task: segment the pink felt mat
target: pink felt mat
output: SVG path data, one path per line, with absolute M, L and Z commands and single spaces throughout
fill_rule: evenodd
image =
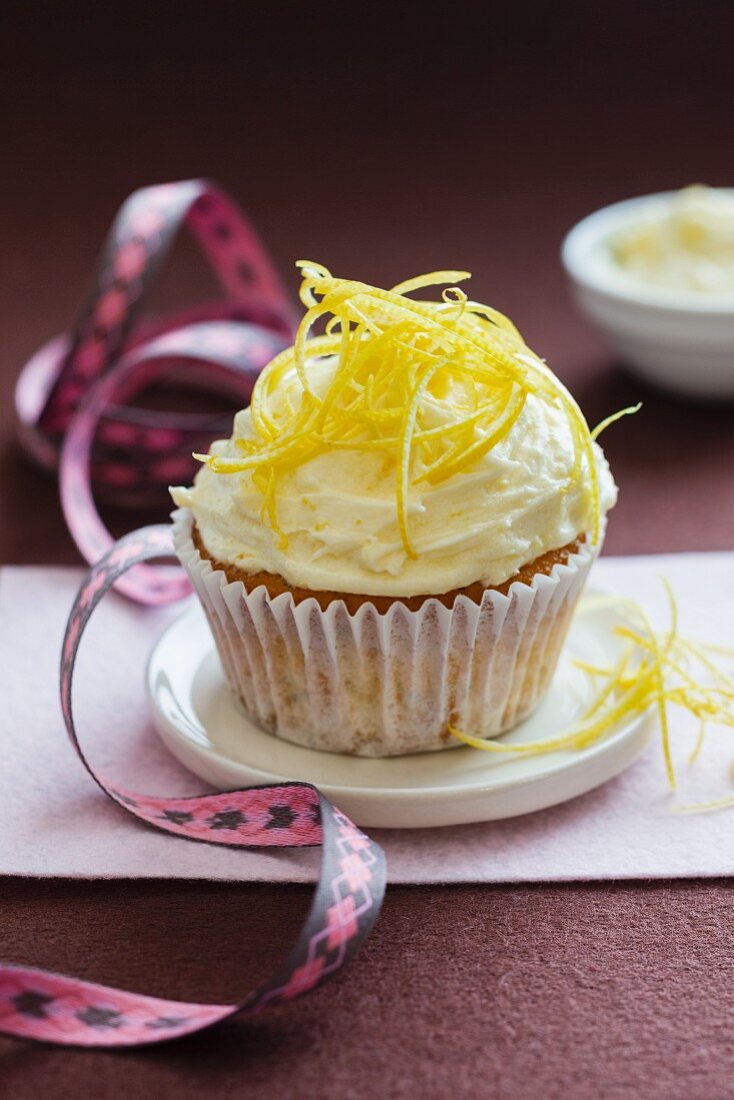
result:
M 57 663 L 65 619 L 81 574 L 75 569 L 4 567 L 0 572 L 0 670 L 3 706 L 0 710 L 0 801 L 3 827 L 0 836 L 0 875 L 89 877 L 167 877 L 296 882 L 313 880 L 318 857 L 313 851 L 272 853 L 231 851 L 186 842 L 154 832 L 134 822 L 109 803 L 84 772 L 66 742 L 57 697 Z M 409 831 L 373 831 L 388 854 L 391 882 L 500 882 L 715 876 L 734 874 L 734 810 L 690 816 L 672 814 L 670 806 L 733 793 L 734 731 L 712 729 L 703 756 L 691 771 L 684 763 L 695 731 L 686 717 L 675 714 L 672 734 L 683 789 L 672 799 L 667 792 L 657 738 L 627 773 L 600 789 L 564 805 L 513 820 L 469 826 Z M 162 611 L 143 610 L 113 595 L 103 603 L 83 643 L 77 678 L 78 728 L 94 764 L 129 788 L 157 794 L 195 794 L 204 788 L 163 749 L 148 718 L 143 687 L 144 661 L 155 640 L 182 605 Z M 591 584 L 640 600 L 660 628 L 666 621 L 665 598 L 658 577 L 671 581 L 679 602 L 682 631 L 693 637 L 731 645 L 734 619 L 734 553 L 602 559 L 595 567 Z M 732 659 L 720 659 L 731 671 Z

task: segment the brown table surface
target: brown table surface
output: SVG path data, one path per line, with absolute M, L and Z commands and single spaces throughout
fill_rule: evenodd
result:
M 0 562 L 72 563 L 79 560 L 61 521 L 53 482 L 29 465 L 15 447 L 11 394 L 18 367 L 40 342 L 68 324 L 114 208 L 134 186 L 202 173 L 220 179 L 246 205 L 295 288 L 290 263 L 305 254 L 346 273 L 386 282 L 441 265 L 474 270 L 475 296 L 508 311 L 576 393 L 591 420 L 641 397 L 644 412 L 610 431 L 604 442 L 622 492 L 606 542 L 609 553 L 730 548 L 734 543 L 732 407 L 692 407 L 653 392 L 623 371 L 570 306 L 556 254 L 564 230 L 580 216 L 611 200 L 702 179 L 724 185 L 734 182 L 734 147 L 730 139 L 730 6 L 636 3 L 491 5 L 305 5 L 283 2 L 273 5 L 152 5 L 145 11 L 113 3 L 76 13 L 74 5 L 7 4 L 0 83 L 8 108 L 2 136 L 0 282 Z M 253 1023 L 233 1023 L 185 1043 L 127 1054 L 74 1052 L 0 1040 L 0 1095 L 11 1097 L 367 1097 L 721 1097 L 733 1094 L 734 891 L 730 882 L 684 882 L 391 889 L 371 941 L 346 972 L 314 995 Z M 74 882 L 13 879 L 0 885 L 1 956 L 171 997 L 228 999 L 245 992 L 294 933 L 309 895 L 304 888 L 179 882 Z M 157 294 L 159 306 L 191 298 L 209 286 L 191 247 L 181 247 Z M 121 531 L 141 518 L 121 513 L 110 518 Z

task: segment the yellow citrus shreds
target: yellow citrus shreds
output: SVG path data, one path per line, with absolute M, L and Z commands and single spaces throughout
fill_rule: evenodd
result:
M 406 295 L 420 289 L 424 289 L 430 286 L 454 284 L 471 278 L 471 273 L 464 271 L 445 270 L 419 276 L 406 280 L 392 287 L 392 292 L 397 294 Z
M 439 360 L 426 368 L 413 394 L 403 426 L 400 441 L 400 458 L 397 470 L 397 498 L 398 516 L 401 538 L 409 556 L 414 558 L 417 556 L 411 543 L 407 527 L 407 507 L 410 479 L 410 466 L 411 448 L 419 406 L 427 387 L 437 370 L 444 365 L 445 360 Z
M 578 659 L 573 663 L 593 680 L 597 688 L 595 697 L 581 718 L 565 731 L 544 740 L 519 744 L 486 740 L 452 727 L 450 733 L 467 745 L 491 753 L 515 753 L 537 755 L 563 750 L 581 749 L 611 733 L 621 721 L 634 719 L 654 709 L 658 712 L 664 761 L 669 786 L 672 791 L 677 785 L 671 752 L 668 708 L 675 705 L 699 720 L 699 732 L 689 759 L 690 765 L 699 757 L 708 725 L 734 727 L 734 679 L 722 671 L 708 655 L 706 649 L 717 652 L 717 648 L 694 643 L 680 636 L 678 629 L 677 608 L 673 593 L 666 583 L 671 613 L 671 627 L 663 634 L 656 633 L 642 610 L 632 601 L 625 601 L 627 621 L 612 628 L 622 644 L 620 655 L 613 667 L 603 668 Z M 676 808 L 677 813 L 721 809 L 734 804 L 734 795 L 714 801 Z M 731 650 L 720 650 L 731 657 Z
M 641 408 L 643 403 L 639 402 L 635 405 L 626 407 L 612 414 L 601 421 L 590 433 L 593 441 L 597 440 L 600 434 L 604 431 L 611 425 L 627 415 L 635 415 Z
M 324 266 L 312 261 L 298 261 L 302 277 L 300 296 L 306 310 L 293 345 L 270 362 L 258 379 L 251 400 L 251 436 L 236 440 L 236 456 L 196 456 L 221 475 L 250 471 L 253 483 L 263 494 L 263 518 L 286 544 L 278 525 L 278 489 L 282 476 L 330 449 L 375 452 L 394 469 L 396 520 L 405 552 L 413 558 L 417 553 L 410 531 L 411 494 L 419 483 L 437 485 L 471 468 L 511 433 L 530 394 L 565 412 L 575 453 L 570 479 L 582 486 L 593 521 L 592 541 L 597 542 L 600 522 L 599 492 L 592 434 L 574 399 L 542 361 L 527 346 L 513 324 L 498 311 L 470 300 L 456 284 L 470 277 L 466 271 L 437 271 L 409 279 L 386 291 L 355 280 L 335 278 Z M 327 388 L 313 385 L 314 370 L 324 358 L 336 359 Z M 411 299 L 409 293 L 444 285 L 438 301 Z M 318 323 L 325 327 L 324 335 L 312 334 Z M 609 417 L 596 431 L 613 421 Z

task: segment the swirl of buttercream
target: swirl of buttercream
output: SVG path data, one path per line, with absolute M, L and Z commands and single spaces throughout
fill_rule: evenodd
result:
M 198 472 L 193 487 L 172 489 L 174 503 L 191 509 L 204 545 L 214 559 L 252 573 L 264 571 L 282 576 L 290 585 L 310 589 L 390 596 L 438 594 L 478 582 L 498 586 L 530 561 L 593 530 L 594 514 L 584 479 L 574 476 L 575 447 L 567 416 L 561 408 L 531 393 L 510 433 L 471 467 L 438 484 L 420 483 L 413 487 L 408 508 L 415 558 L 405 551 L 396 514 L 394 469 L 379 451 L 325 450 L 281 476 L 277 489 L 278 532 L 263 519 L 263 497 L 249 470 L 222 475 L 205 466 Z M 254 437 L 249 408 L 236 415 L 232 439 L 212 444 L 211 455 L 233 459 L 242 453 L 239 441 Z M 600 446 L 592 444 L 599 489 L 599 509 L 602 516 L 616 501 L 617 489 Z M 337 366 L 337 359 L 320 360 L 308 377 L 317 395 L 327 390 Z M 299 385 L 295 371 L 282 380 L 278 403 L 292 404 Z M 436 401 L 433 411 L 436 422 L 452 416 L 451 401 Z

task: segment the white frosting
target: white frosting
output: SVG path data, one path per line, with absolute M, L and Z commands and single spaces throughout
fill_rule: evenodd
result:
M 392 596 L 438 594 L 479 581 L 496 586 L 545 552 L 565 546 L 593 526 L 593 514 L 583 486 L 568 479 L 574 459 L 571 432 L 563 410 L 531 395 L 511 432 L 479 462 L 435 487 L 425 483 L 412 486 L 407 521 L 418 558 L 410 559 L 403 546 L 397 523 L 395 468 L 377 453 L 340 450 L 323 453 L 279 478 L 277 486 L 277 519 L 288 545 L 281 546 L 278 534 L 262 519 L 263 495 L 253 484 L 250 472 L 220 475 L 203 466 L 192 487 L 171 489 L 175 504 L 192 509 L 201 538 L 212 557 L 250 573 L 264 571 L 280 575 L 291 585 L 309 589 Z M 594 444 L 602 514 L 614 505 L 618 493 L 602 451 Z M 212 454 L 242 457 L 233 440 L 253 437 L 249 409 L 236 416 L 232 440 L 214 443 Z M 450 405 L 433 412 L 450 420 Z M 327 384 L 326 374 L 316 383 Z

